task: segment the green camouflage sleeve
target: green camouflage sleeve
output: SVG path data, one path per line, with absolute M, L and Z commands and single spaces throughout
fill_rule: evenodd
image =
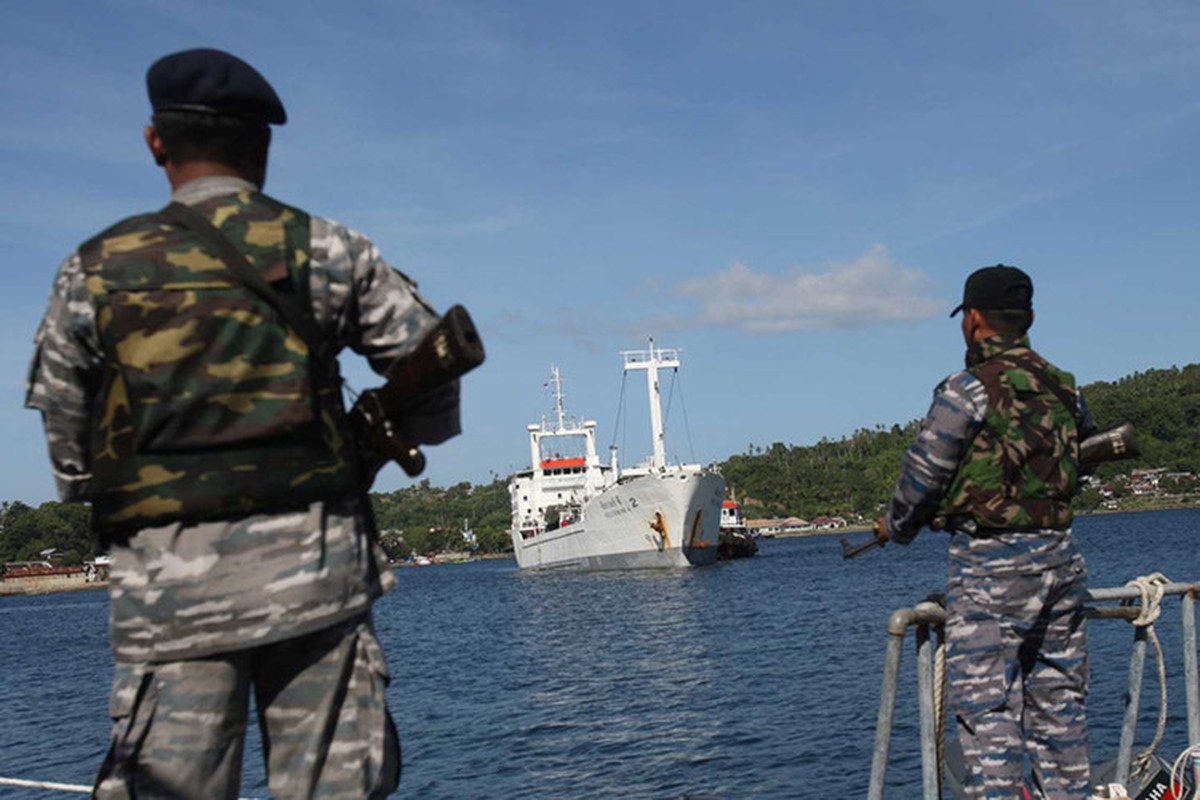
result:
M 103 368 L 93 306 L 89 301 L 80 258 L 75 254 L 64 261 L 58 271 L 46 313 L 35 337 L 35 351 L 28 376 L 26 406 L 42 412 L 53 472 L 61 499 L 65 501 L 81 500 L 86 493 L 90 476 L 88 448 L 92 402 L 101 378 Z

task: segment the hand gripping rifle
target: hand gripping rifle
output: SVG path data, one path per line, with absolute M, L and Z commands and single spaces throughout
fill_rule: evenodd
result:
M 425 467 L 425 459 L 419 448 L 400 433 L 399 422 L 433 391 L 451 382 L 482 363 L 485 357 L 483 344 L 467 310 L 461 304 L 450 308 L 434 328 L 429 331 L 412 352 L 396 361 L 391 367 L 385 385 L 362 393 L 349 413 L 351 424 L 361 443 L 377 457 L 380 466 L 388 460 L 395 460 L 411 478 L 419 475 Z M 374 470 L 368 469 L 368 476 L 374 476 Z
M 1122 460 L 1136 457 L 1141 454 L 1137 445 L 1134 426 L 1129 422 L 1115 428 L 1091 435 L 1080 443 L 1080 451 L 1079 464 L 1081 468 L 1092 468 L 1108 461 Z M 843 559 L 851 559 L 871 549 L 884 546 L 887 538 L 875 538 L 856 546 L 851 543 L 848 538 L 842 536 L 841 541 Z

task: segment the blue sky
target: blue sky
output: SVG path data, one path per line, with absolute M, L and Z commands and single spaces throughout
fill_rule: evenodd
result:
M 84 3 L 46 1 L 0 4 L 0 236 L 8 263 L 0 317 L 2 376 L 0 498 L 38 502 L 54 496 L 38 416 L 21 408 L 31 342 L 59 261 L 79 242 L 120 217 L 164 204 L 167 184 L 144 151 L 145 69 L 161 54 L 199 45 L 228 49 L 256 65 L 288 106 L 290 123 L 276 131 L 267 192 L 363 231 L 442 308 L 459 301 L 472 310 L 489 350 L 488 363 L 464 382 L 464 436 L 428 454 L 434 484 L 487 480 L 526 465 L 525 425 L 551 410 L 544 384 L 553 363 L 565 374 L 570 411 L 598 420 L 602 445 L 611 442 L 621 395 L 621 350 L 643 347 L 647 337 L 681 349 L 684 364 L 670 413 L 669 449 L 678 458 L 707 461 L 775 442 L 803 444 L 922 416 L 935 383 L 962 363 L 962 342 L 950 311 L 970 270 L 1000 261 L 1021 266 L 1035 278 L 1034 346 L 1085 383 L 1198 360 L 1197 169 L 1200 158 L 1200 8 L 1185 2 L 605 2 L 182 3 L 153 0 Z M 625 393 L 628 426 L 614 436 L 627 463 L 647 455 L 645 389 L 632 375 Z M 388 491 L 406 480 L 392 467 L 375 484 Z M 358 389 L 375 382 L 366 370 L 352 369 Z

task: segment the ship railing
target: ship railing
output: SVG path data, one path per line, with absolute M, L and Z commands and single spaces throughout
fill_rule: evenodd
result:
M 888 639 L 869 787 L 868 800 L 883 800 L 903 645 L 908 629 L 915 628 L 923 800 L 940 800 L 941 782 L 940 736 L 936 708 L 935 664 L 945 645 L 944 628 L 947 614 L 940 603 L 930 600 L 893 612 L 888 623 Z M 1191 747 L 1200 746 L 1200 681 L 1198 677 L 1195 601 L 1200 589 L 1200 583 L 1169 583 L 1161 587 L 1163 597 L 1180 597 L 1187 715 L 1188 741 Z M 1122 785 L 1128 784 L 1133 758 L 1134 739 L 1140 704 L 1149 628 L 1139 625 L 1134 627 L 1123 723 L 1118 751 L 1115 780 Z M 1090 590 L 1087 611 L 1088 619 L 1118 619 L 1132 621 L 1142 616 L 1142 605 L 1130 603 L 1143 599 L 1141 589 L 1132 586 Z M 1200 760 L 1192 759 L 1192 783 L 1200 787 Z M 1121 605 L 1102 605 L 1118 601 Z
M 45 791 L 65 792 L 83 794 L 92 794 L 93 787 L 89 785 L 82 785 L 47 781 L 0 777 L 0 786 L 11 786 L 21 788 L 39 789 Z M 242 797 L 238 800 L 254 800 L 254 798 Z
M 679 348 L 654 348 L 650 350 L 641 350 L 621 351 L 626 369 L 640 367 L 655 361 L 657 366 L 667 368 L 679 366 Z

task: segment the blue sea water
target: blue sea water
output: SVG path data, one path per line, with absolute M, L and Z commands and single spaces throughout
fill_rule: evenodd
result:
M 388 698 L 403 738 L 405 766 L 400 795 L 415 798 L 775 798 L 862 797 L 866 794 L 889 614 L 945 587 L 945 537 L 927 532 L 908 548 L 893 546 L 845 563 L 835 537 L 764 540 L 758 557 L 687 571 L 523 575 L 510 560 L 401 570 L 400 585 L 376 606 L 376 624 L 394 675 Z M 0 776 L 88 784 L 104 754 L 108 737 L 107 698 L 111 669 L 106 639 L 107 593 L 91 592 L 0 599 Z M 1137 576 L 1159 571 L 1178 581 L 1200 581 L 1200 510 L 1083 517 L 1075 527 L 1096 587 L 1120 585 Z M 1125 622 L 1092 622 L 1091 739 L 1097 761 L 1112 755 L 1118 741 L 1132 632 Z M 907 647 L 888 777 L 888 797 L 920 796 L 914 648 Z M 1178 603 L 1172 601 L 1158 626 L 1167 656 L 1170 716 L 1163 753 L 1169 760 L 1187 744 Z M 1156 676 L 1148 664 L 1138 743 L 1149 742 L 1158 710 Z M 256 733 L 251 732 L 243 795 L 267 797 Z M 40 798 L 54 795 L 0 786 L 0 798 Z

